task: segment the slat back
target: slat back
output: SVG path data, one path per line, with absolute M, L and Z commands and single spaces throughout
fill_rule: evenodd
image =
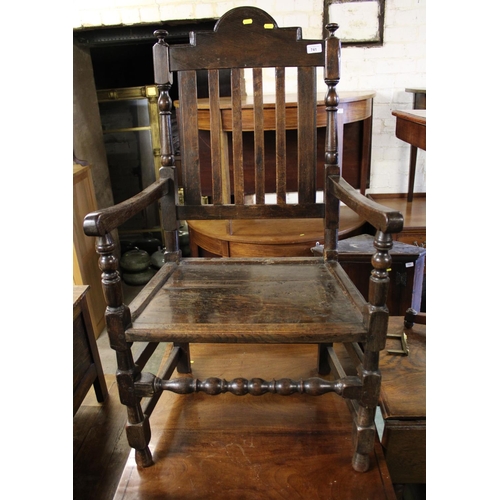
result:
M 316 121 L 317 95 L 316 68 L 325 66 L 325 42 L 321 40 L 302 40 L 301 28 L 279 28 L 268 14 L 258 8 L 243 7 L 232 10 L 220 19 L 212 32 L 191 33 L 189 44 L 167 46 L 169 71 L 178 74 L 179 100 L 175 105 L 176 117 L 179 125 L 184 203 L 177 208 L 179 219 L 207 219 L 321 217 L 325 215 L 324 203 L 317 203 L 316 183 L 317 175 L 317 132 Z M 196 74 L 201 70 L 208 72 L 208 99 L 198 99 Z M 229 70 L 231 77 L 229 98 L 220 96 L 220 70 Z M 270 81 L 268 68 L 274 68 L 274 83 L 271 97 L 265 85 Z M 158 64 L 165 64 L 165 57 L 158 57 Z M 202 202 L 202 196 L 208 196 L 208 205 Z

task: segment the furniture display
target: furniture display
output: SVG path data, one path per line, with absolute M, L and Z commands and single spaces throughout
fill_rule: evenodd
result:
M 108 393 L 91 321 L 87 300 L 89 288 L 88 286 L 73 286 L 73 413 L 75 415 L 91 386 L 94 386 L 96 397 L 99 402 L 103 402 L 107 398 Z
M 384 374 L 380 396 L 380 406 L 384 422 L 384 428 L 382 440 L 385 455 L 393 483 L 426 483 L 426 326 L 415 322 L 412 327 L 404 327 L 404 317 L 391 317 L 389 323 L 389 332 L 395 335 L 403 334 L 407 336 L 407 343 L 409 350 L 408 356 L 397 356 L 389 354 L 386 350 L 381 352 L 380 361 L 380 368 Z M 387 348 L 398 348 L 399 339 L 395 338 L 387 341 Z
M 182 396 L 167 392 L 161 398 L 150 420 L 152 432 L 151 448 L 155 457 L 161 457 L 153 467 L 138 470 L 133 461 L 133 452 L 127 462 L 114 497 L 123 500 L 175 497 L 206 500 L 235 499 L 298 499 L 387 500 L 396 498 L 380 441 L 375 439 L 373 466 L 365 473 L 359 474 L 350 467 L 352 420 L 348 408 L 340 398 L 300 395 L 278 398 L 268 395 L 257 398 L 236 398 L 229 393 L 214 398 L 204 394 L 192 394 L 188 403 Z M 222 359 L 224 363 L 224 375 L 228 377 L 251 376 L 255 373 L 255 359 L 259 360 L 259 373 L 268 380 L 284 372 L 297 379 L 306 379 L 312 374 L 317 350 L 314 345 L 245 345 L 243 349 L 236 345 L 222 345 L 197 344 L 192 346 L 192 377 L 203 377 L 208 373 L 219 373 Z
M 118 384 L 121 402 L 126 406 L 128 419 L 126 433 L 138 467 L 147 467 L 166 459 L 169 452 L 161 451 L 153 455 L 149 445 L 151 440 L 151 415 L 164 391 L 187 396 L 179 407 L 166 409 L 167 430 L 182 408 L 210 396 L 219 396 L 221 405 L 232 395 L 260 396 L 267 402 L 272 394 L 289 397 L 294 403 L 301 394 L 307 398 L 332 393 L 343 398 L 352 412 L 353 432 L 351 463 L 354 471 L 371 473 L 376 466 L 374 417 L 380 390 L 379 352 L 385 348 L 388 317 L 386 304 L 391 263 L 392 235 L 403 229 L 402 213 L 374 202 L 358 192 L 342 178 L 339 163 L 337 127 L 338 100 L 336 86 L 340 79 L 340 43 L 335 34 L 338 25 L 327 25 L 329 34 L 325 40 L 303 40 L 300 28 L 279 28 L 271 16 L 259 8 L 237 7 L 221 17 L 213 31 L 191 32 L 189 44 L 167 45 L 165 30 L 156 30 L 158 41 L 153 48 L 155 81 L 157 85 L 160 118 L 161 158 L 160 178 L 128 201 L 87 215 L 83 224 L 86 235 L 95 237 L 107 305 L 106 320 L 111 347 L 116 351 Z M 324 253 L 320 257 L 183 258 L 179 249 L 178 221 L 225 220 L 230 233 L 240 219 L 324 219 Z M 128 306 L 123 303 L 123 292 L 111 232 L 151 203 L 160 207 L 166 262 Z M 338 259 L 339 207 L 341 201 L 375 229 L 368 303 L 344 271 Z M 256 343 L 265 353 L 277 344 L 315 346 L 316 367 L 311 366 L 305 378 L 294 379 L 294 373 L 268 377 L 257 353 L 252 362 L 252 373 L 234 377 L 225 367 L 229 348 L 251 353 Z M 211 191 L 209 204 L 202 203 L 200 168 L 200 143 L 196 73 L 200 68 L 209 72 Z M 254 167 L 251 182 L 247 185 L 243 167 L 242 78 L 253 78 Z M 276 90 L 275 109 L 276 154 L 272 165 L 264 162 L 263 68 L 271 68 Z M 219 70 L 231 71 L 232 113 L 232 178 L 223 157 L 227 150 L 220 120 Z M 286 76 L 292 67 L 297 68 L 292 84 L 297 87 L 297 164 L 293 167 L 286 160 L 286 97 L 290 83 Z M 324 78 L 326 121 L 325 141 L 320 143 L 324 156 L 324 187 L 322 201 L 317 199 L 317 86 L 317 67 Z M 178 203 L 177 169 L 172 140 L 170 89 L 175 71 L 179 84 L 179 126 L 184 203 Z M 363 361 L 356 375 L 346 375 L 332 344 L 363 344 Z M 157 375 L 142 370 L 159 343 L 168 343 L 170 352 L 164 365 Z M 217 361 L 215 374 L 197 370 L 197 344 L 210 344 L 210 357 Z M 276 179 L 276 201 L 266 203 L 265 172 L 273 171 Z M 289 172 L 295 167 L 297 199 L 291 203 L 287 198 Z M 231 415 L 220 408 L 218 415 L 226 421 L 224 432 L 233 430 Z M 230 405 L 253 405 L 242 398 L 232 398 Z M 207 440 L 211 432 L 209 424 L 200 419 Z M 144 346 L 140 352 L 130 350 L 133 342 Z
M 73 285 L 89 285 L 90 289 L 87 294 L 87 298 L 94 334 L 98 337 L 105 326 L 104 314 L 106 305 L 101 284 L 101 274 L 95 256 L 95 246 L 93 241 L 85 236 L 82 225 L 85 215 L 97 208 L 90 167 L 77 164 L 73 164 Z
M 416 158 L 416 154 L 417 148 L 426 150 L 426 110 L 396 110 L 391 113 L 396 117 L 396 136 L 400 139 L 410 144 L 411 148 L 410 168 L 409 177 L 409 184 L 407 198 L 408 202 L 412 202 L 413 198 Z

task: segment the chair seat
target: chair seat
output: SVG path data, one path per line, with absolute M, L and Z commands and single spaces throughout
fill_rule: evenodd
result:
M 263 258 L 239 259 L 184 259 L 178 264 L 166 264 L 162 268 L 131 305 L 133 326 L 126 331 L 127 341 L 140 340 L 182 342 L 311 343 L 341 341 L 365 341 L 367 332 L 363 324 L 362 309 L 365 303 L 362 297 L 355 303 L 350 295 L 354 288 L 340 266 L 335 263 L 325 263 L 322 258 L 304 258 L 269 259 Z

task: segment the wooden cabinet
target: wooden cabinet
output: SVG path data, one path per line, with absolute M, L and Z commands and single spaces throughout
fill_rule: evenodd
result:
M 96 393 L 97 401 L 102 402 L 106 399 L 108 394 L 101 363 L 90 318 L 87 298 L 88 286 L 73 286 L 73 394 L 74 414 L 76 413 L 91 386 L 93 385 Z
M 98 265 L 98 255 L 96 254 L 94 238 L 87 237 L 83 231 L 83 218 L 89 213 L 97 209 L 96 200 L 91 175 L 90 167 L 74 164 L 73 169 L 73 285 L 90 285 L 87 299 L 94 334 L 97 338 L 105 327 L 104 314 L 106 306 L 101 284 L 100 271 Z
M 393 248 L 390 253 L 392 258 L 391 268 L 389 272 L 390 281 L 387 304 L 390 314 L 397 316 L 404 315 L 407 309 L 411 307 L 419 313 L 421 306 L 426 249 L 398 241 L 394 241 Z M 369 282 L 372 269 L 371 259 L 374 252 L 373 237 L 368 235 L 360 235 L 339 241 L 339 261 L 355 285 L 368 301 Z

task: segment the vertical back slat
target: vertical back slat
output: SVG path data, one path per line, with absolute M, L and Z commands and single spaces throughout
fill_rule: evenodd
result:
M 219 85 L 219 74 L 218 70 L 208 70 L 209 105 L 210 111 L 210 134 L 211 156 L 212 186 L 212 200 L 213 204 L 222 204 L 222 163 L 221 140 L 221 120 L 219 98 L 220 94 Z
M 242 113 L 242 99 L 241 86 L 243 85 L 241 68 L 232 68 L 231 73 L 232 125 L 233 170 L 234 180 L 234 195 L 236 204 L 244 204 L 244 182 L 243 159 Z
M 286 115 L 285 92 L 285 68 L 276 68 L 276 157 L 276 182 L 277 204 L 286 204 Z
M 264 152 L 264 126 L 263 101 L 262 68 L 253 68 L 253 75 L 254 101 L 254 144 L 255 166 L 255 178 L 256 204 L 264 204 L 265 200 L 265 175 Z
M 183 169 L 183 177 L 186 181 L 184 184 L 184 196 L 185 204 L 190 205 L 201 205 L 201 197 L 200 165 L 199 154 L 198 131 L 197 98 L 197 86 L 196 71 L 181 71 L 178 73 L 179 93 L 179 104 L 182 111 L 180 135 Z
M 317 146 L 316 135 L 316 69 L 313 67 L 298 67 L 298 181 L 299 203 L 315 203 L 316 181 Z

